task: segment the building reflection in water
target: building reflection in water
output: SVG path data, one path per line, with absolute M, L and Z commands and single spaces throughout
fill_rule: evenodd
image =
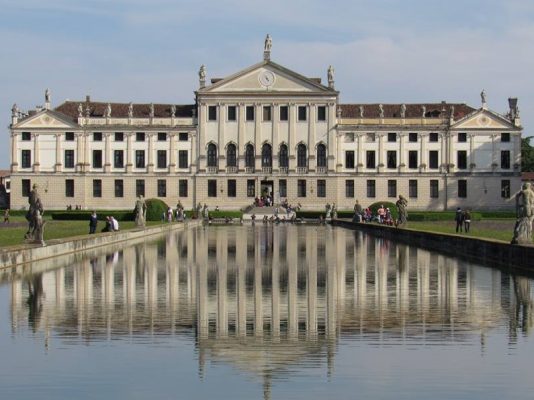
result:
M 238 368 L 263 378 L 265 397 L 270 397 L 270 382 L 292 367 L 313 360 L 326 362 L 331 374 L 339 337 L 358 339 L 380 344 L 385 341 L 410 340 L 420 344 L 429 341 L 463 341 L 474 335 L 482 335 L 505 318 L 509 320 L 509 341 L 514 343 L 518 334 L 528 334 L 531 327 L 533 298 L 530 279 L 472 265 L 428 251 L 391 242 L 340 228 L 258 225 L 252 226 L 196 228 L 170 235 L 163 241 L 133 246 L 118 251 L 87 258 L 66 267 L 31 266 L 17 269 L 2 277 L 11 283 L 11 319 L 13 334 L 26 330 L 52 332 L 54 337 L 87 342 L 125 337 L 130 338 L 164 335 L 185 335 L 195 339 L 198 353 L 199 373 L 203 375 L 206 361 L 229 363 Z

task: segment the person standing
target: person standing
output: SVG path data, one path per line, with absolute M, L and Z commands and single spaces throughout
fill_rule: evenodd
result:
M 10 217 L 9 209 L 6 209 L 4 212 L 4 221 L 3 219 L 4 224 L 9 224 L 9 215 Z
M 467 209 L 463 212 L 464 226 L 465 233 L 468 233 L 470 228 L 471 216 L 470 211 Z
M 456 233 L 460 232 L 461 233 L 464 220 L 464 215 L 460 207 L 458 207 L 456 211 L 455 217 L 456 225 Z
M 96 211 L 93 211 L 90 217 L 89 226 L 89 234 L 94 234 L 96 231 L 98 222 L 97 217 Z

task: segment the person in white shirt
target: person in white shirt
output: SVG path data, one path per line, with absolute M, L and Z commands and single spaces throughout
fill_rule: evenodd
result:
M 119 231 L 119 224 L 117 220 L 112 216 L 111 215 L 111 219 L 112 227 L 113 231 Z

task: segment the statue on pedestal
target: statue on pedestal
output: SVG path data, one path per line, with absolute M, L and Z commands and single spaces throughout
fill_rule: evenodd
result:
M 82 103 L 79 103 L 78 108 L 78 118 L 83 118 L 83 107 Z
M 205 65 L 201 65 L 199 71 L 198 76 L 199 74 L 199 84 L 200 88 L 204 88 L 205 87 L 206 73 L 206 69 Z
M 511 244 L 532 244 L 532 223 L 534 219 L 534 192 L 531 187 L 531 184 L 527 182 L 523 184 L 522 190 L 516 194 L 516 212 L 517 218 L 514 230 L 514 235 Z
M 331 214 L 332 210 L 331 206 L 328 202 L 325 207 L 326 213 L 326 219 L 330 219 L 331 218 Z
M 147 207 L 145 202 L 143 196 L 139 196 L 136 202 L 135 207 L 135 222 L 137 227 L 143 227 L 144 229 L 146 222 L 146 211 Z
M 12 117 L 18 117 L 19 110 L 17 104 L 15 104 L 17 103 L 13 104 L 11 111 L 12 111 Z
M 44 223 L 42 217 L 44 211 L 43 207 L 38 191 L 38 187 L 35 183 L 31 192 L 28 198 L 29 209 L 26 215 L 26 218 L 29 224 L 28 229 L 25 235 L 26 241 L 30 243 L 38 243 L 44 246 L 45 244 L 43 237 L 44 237 Z
M 128 108 L 128 118 L 133 118 L 133 104 L 134 103 L 130 102 Z
M 405 118 L 406 110 L 406 105 L 404 104 L 402 104 L 400 110 L 400 114 L 401 118 Z
M 382 104 L 379 104 L 379 116 L 380 118 L 384 118 L 384 109 Z
M 365 106 L 361 105 L 359 107 L 360 118 L 364 118 L 364 107 Z
M 171 105 L 171 117 L 174 118 L 176 113 L 176 107 L 173 103 L 173 105 Z
M 398 211 L 398 215 L 397 226 L 404 225 L 407 221 L 407 206 L 408 202 L 407 202 L 406 198 L 399 194 L 399 198 L 397 202 L 396 201 L 396 206 Z
M 111 117 L 111 105 L 109 102 L 106 107 L 105 114 L 106 119 Z
M 149 106 L 149 114 L 150 118 L 154 118 L 155 114 L 155 110 L 154 105 L 152 102 Z
M 422 107 L 422 118 L 426 118 L 426 107 L 424 104 Z
M 334 88 L 334 68 L 330 65 L 327 72 L 328 82 L 328 84 L 330 88 Z

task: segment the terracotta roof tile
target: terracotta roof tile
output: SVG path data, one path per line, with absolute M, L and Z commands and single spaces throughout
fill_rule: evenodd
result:
M 522 181 L 534 181 L 534 172 L 522 172 L 522 176 L 521 177 Z
M 419 103 L 415 104 L 405 104 L 406 107 L 405 118 L 421 118 L 424 105 L 426 109 L 426 117 L 442 117 L 442 109 L 445 108 L 445 116 L 449 116 L 451 110 L 451 106 L 454 106 L 454 119 L 457 120 L 474 111 L 475 109 L 465 104 L 437 103 Z M 360 118 L 360 106 L 364 106 L 364 118 L 379 118 L 380 115 L 379 104 L 339 104 L 342 118 Z M 384 118 L 400 118 L 401 108 L 401 104 L 383 104 Z

